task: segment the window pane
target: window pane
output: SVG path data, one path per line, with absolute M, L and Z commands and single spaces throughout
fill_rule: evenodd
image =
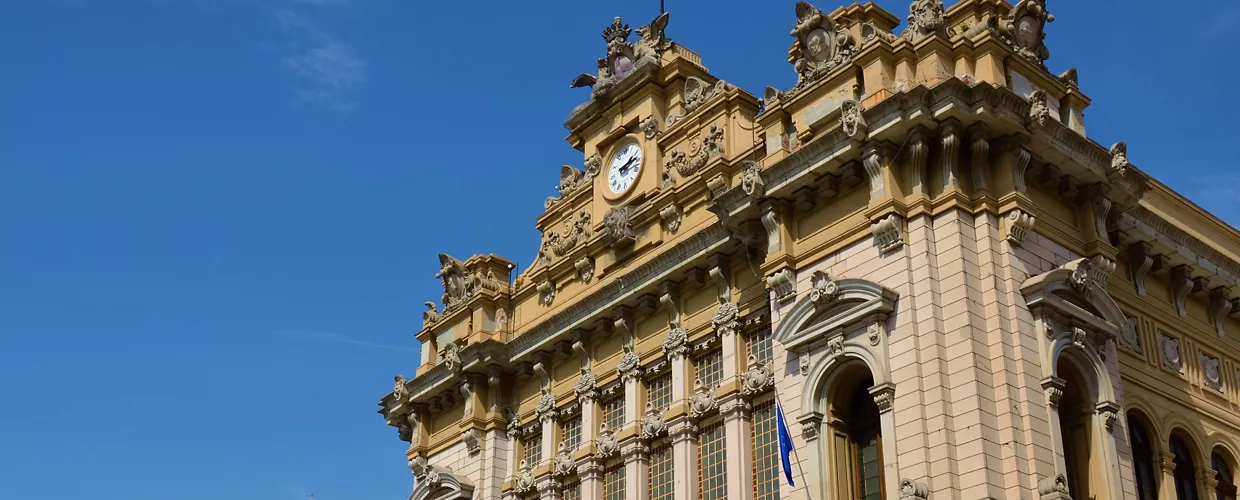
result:
M 619 429 L 624 424 L 625 403 L 623 391 L 620 391 L 619 395 L 605 400 L 603 404 L 603 419 L 610 429 L 614 431 Z
M 651 500 L 672 500 L 674 491 L 674 481 L 673 454 L 670 442 L 662 440 L 655 443 L 651 450 L 649 466 L 649 487 Z
M 704 385 L 708 387 L 712 387 L 722 379 L 722 352 L 718 349 L 714 349 L 695 358 L 695 380 L 701 380 Z
M 575 450 L 580 446 L 582 421 L 580 416 L 575 416 L 567 419 L 562 423 L 563 440 L 568 446 L 569 450 Z
M 604 470 L 604 500 L 625 500 L 625 474 L 624 463 L 621 461 L 616 461 L 607 465 Z
M 581 486 L 579 482 L 575 481 L 566 484 L 563 489 L 562 500 L 581 500 Z
M 665 409 L 671 404 L 672 400 L 671 374 L 669 373 L 652 378 L 647 381 L 647 399 L 655 408 L 660 410 Z
M 699 432 L 699 500 L 716 500 L 726 498 L 726 456 L 724 427 L 720 421 L 706 426 Z
M 776 409 L 774 399 L 768 400 L 755 404 L 752 415 L 752 435 L 754 491 L 754 500 L 779 500 L 779 468 Z
M 541 460 L 541 433 L 536 428 L 530 436 L 525 437 L 522 441 L 523 451 L 522 458 L 531 466 L 536 466 Z
M 772 355 L 772 333 L 769 327 L 766 327 L 749 334 L 746 338 L 748 354 L 755 356 L 757 360 L 764 360 L 771 359 Z

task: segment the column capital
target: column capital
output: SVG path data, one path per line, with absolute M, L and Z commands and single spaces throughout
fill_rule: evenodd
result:
M 1159 453 L 1160 457 L 1160 464 L 1163 472 L 1167 474 L 1173 474 L 1176 467 L 1174 459 L 1175 458 L 1174 454 L 1168 451 L 1162 451 Z
M 603 472 L 603 465 L 601 461 L 593 457 L 587 457 L 578 461 L 576 470 L 580 479 L 584 481 L 601 479 Z
M 742 396 L 741 393 L 732 393 L 723 397 L 719 404 L 719 410 L 725 421 L 731 421 L 748 417 L 751 413 L 752 407 Z
M 673 419 L 669 424 L 669 435 L 674 444 L 695 440 L 698 434 L 698 428 L 695 422 L 683 416 Z

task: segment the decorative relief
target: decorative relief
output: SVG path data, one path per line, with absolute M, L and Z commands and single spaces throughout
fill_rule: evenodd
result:
M 608 427 L 604 421 L 600 426 L 595 442 L 596 446 L 596 456 L 600 459 L 607 459 L 617 456 L 619 452 L 619 446 L 614 434 Z
M 881 343 L 882 335 L 882 327 L 877 323 L 873 323 L 867 327 L 867 336 L 871 346 L 877 346 Z
M 1058 76 L 1057 79 L 1065 85 L 1075 89 L 1079 89 L 1079 80 L 1077 68 L 1073 67 Z
M 828 339 L 825 356 L 829 359 L 843 354 L 844 350 L 843 341 L 844 343 L 844 338 L 842 335 L 838 335 Z
M 659 122 L 654 115 L 650 115 L 645 119 L 640 122 L 639 126 L 643 133 L 646 139 L 653 139 L 662 133 L 659 129 Z
M 442 298 L 445 315 L 464 304 L 473 294 L 473 288 L 469 283 L 467 270 L 462 262 L 446 254 L 439 254 L 441 269 L 434 277 L 441 279 L 445 292 Z
M 877 244 L 882 252 L 886 252 L 898 248 L 904 244 L 903 236 L 904 224 L 903 218 L 895 214 L 890 214 L 873 222 L 871 229 Z
M 1023 244 L 1029 232 L 1036 223 L 1036 218 L 1030 214 L 1020 209 L 1013 209 L 1007 213 L 1004 219 L 1004 239 L 1014 245 L 1018 246 Z
M 1154 270 L 1155 256 L 1150 255 L 1150 244 L 1146 242 L 1134 242 L 1128 246 L 1128 259 L 1131 278 L 1136 289 L 1137 294 L 1142 296 L 1146 295 L 1145 278 L 1149 271 Z
M 795 296 L 795 274 L 791 269 L 785 268 L 767 277 L 766 282 L 767 289 L 773 292 L 775 300 L 779 301 L 783 301 Z
M 758 199 L 762 198 L 765 194 L 765 183 L 761 175 L 762 171 L 761 165 L 756 161 L 746 160 L 743 164 L 741 172 L 742 177 L 741 182 L 741 186 L 744 193 L 751 198 Z
M 1072 500 L 1069 494 L 1068 484 L 1066 478 L 1062 473 L 1055 476 L 1041 479 L 1038 484 L 1038 489 L 1041 500 Z
M 794 90 L 801 89 L 850 63 L 857 52 L 856 42 L 846 28 L 837 24 L 827 15 L 807 2 L 799 2 L 796 6 L 797 24 L 790 34 L 797 39 L 790 50 L 790 59 L 798 74 L 798 80 Z
M 841 102 L 840 107 L 841 111 L 840 119 L 843 132 L 849 137 L 859 140 L 864 138 L 868 131 L 868 126 L 862 113 L 863 110 L 859 101 L 852 99 L 848 99 Z
M 535 408 L 535 413 L 537 414 L 540 421 L 547 421 L 555 418 L 557 413 L 555 407 L 556 404 L 554 396 L 548 391 L 544 391 L 539 400 Z
M 636 235 L 632 219 L 633 213 L 633 208 L 624 205 L 610 208 L 605 215 L 603 222 L 604 226 L 603 233 L 605 239 L 610 246 L 617 247 L 633 243 L 636 239 Z
M 929 496 L 929 490 L 927 485 L 921 482 L 912 479 L 904 478 L 900 480 L 899 498 L 902 500 L 928 500 Z
M 741 326 L 739 319 L 739 307 L 735 304 L 731 302 L 724 302 L 720 304 L 712 318 L 712 325 L 717 335 L 724 337 L 732 335 L 737 333 Z
M 534 490 L 535 486 L 535 480 L 533 468 L 533 464 L 528 463 L 526 460 L 521 460 L 516 473 L 515 482 L 515 488 L 518 493 L 526 493 Z
M 423 312 L 423 327 L 426 328 L 432 326 L 442 318 L 437 308 L 437 305 L 433 302 L 429 301 L 425 303 L 427 310 Z
M 504 432 L 511 438 L 515 438 L 520 430 L 520 423 L 519 418 L 513 409 L 509 407 L 504 408 L 505 427 Z
M 544 239 L 539 257 L 549 264 L 552 260 L 552 256 L 562 257 L 572 252 L 577 246 L 585 243 L 590 238 L 591 224 L 591 214 L 583 208 L 575 218 L 566 219 L 563 224 L 563 235 L 555 231 L 547 231 L 544 235 Z
M 562 199 L 591 184 L 593 176 L 569 165 L 562 165 L 561 169 L 560 182 L 557 188 Z
M 1111 148 L 1110 153 L 1112 158 L 1111 165 L 1112 170 L 1122 175 L 1127 173 L 1127 171 L 1131 165 L 1127 157 L 1127 147 L 1126 142 L 1116 142 Z
M 1232 306 L 1230 298 L 1230 290 L 1226 287 L 1219 287 L 1214 289 L 1210 292 L 1208 300 L 1209 314 L 1216 329 L 1216 334 L 1219 338 L 1223 338 L 1225 334 L 1224 327 L 1224 321 Z
M 1160 342 L 1163 359 L 1163 366 L 1178 373 L 1182 372 L 1182 362 L 1180 350 L 1180 343 L 1179 339 L 1160 333 Z
M 396 405 L 402 404 L 408 400 L 410 394 L 407 385 L 407 381 L 400 373 L 394 376 L 394 390 L 393 388 L 394 401 Z
M 689 352 L 688 337 L 687 333 L 683 328 L 675 327 L 670 330 L 668 335 L 662 344 L 662 350 L 669 361 L 683 357 Z
M 1143 352 L 1140 342 L 1136 318 L 1127 318 L 1120 328 L 1120 344 L 1124 347 L 1134 352 L 1139 353 Z
M 463 432 L 461 436 L 462 441 L 466 444 L 468 454 L 473 455 L 479 453 L 482 447 L 482 435 L 480 429 L 470 429 Z
M 1184 265 L 1181 265 L 1171 268 L 1171 288 L 1173 299 L 1178 315 L 1182 316 L 1186 315 L 1186 300 L 1187 296 L 1193 289 L 1195 285 L 1192 275 L 1193 270 L 1190 266 Z
M 408 465 L 417 482 L 423 481 L 426 477 L 428 470 L 431 466 L 429 465 L 427 457 L 419 454 L 408 461 Z
M 578 279 L 583 282 L 588 282 L 592 280 L 595 270 L 595 262 L 593 258 L 589 257 L 584 257 L 577 259 L 574 263 L 574 267 L 577 272 Z
M 664 229 L 669 232 L 675 232 L 679 229 L 683 215 L 681 206 L 673 204 L 660 209 L 659 213 Z
M 1200 359 L 1203 376 L 1203 384 L 1209 388 L 1222 393 L 1223 389 L 1220 367 L 1220 362 L 1219 358 L 1213 357 L 1201 352 Z
M 821 271 L 815 271 L 811 277 L 811 285 L 810 298 L 813 303 L 820 306 L 830 304 L 838 296 L 840 291 L 839 284 L 825 272 Z
M 669 157 L 664 166 L 669 169 L 674 169 L 681 178 L 686 178 L 696 173 L 703 168 L 710 159 L 723 154 L 722 140 L 724 135 L 723 129 L 712 123 L 707 129 L 705 136 L 701 138 L 695 137 L 689 141 L 687 154 L 676 148 L 669 153 Z
M 1105 427 L 1108 432 L 1113 431 L 1115 424 L 1118 420 L 1121 412 L 1121 407 L 1116 403 L 1108 401 L 1104 401 L 1097 404 L 1095 408 L 1097 413 L 1102 419 Z
M 1045 36 L 1044 29 L 1046 23 L 1054 21 L 1054 17 L 1046 9 L 1045 0 L 1022 0 L 1014 5 L 1008 15 L 996 24 L 1002 39 L 1010 45 L 1017 54 L 1032 63 L 1045 68 L 1044 61 L 1049 58 L 1049 52 L 1044 43 Z
M 641 38 L 635 45 L 627 41 L 633 30 L 618 17 L 603 31 L 602 35 L 607 44 L 607 56 L 597 60 L 598 75 L 582 74 L 574 78 L 570 87 L 574 88 L 588 86 L 592 88 L 592 98 L 599 98 L 604 96 L 618 83 L 640 66 L 658 63 L 659 54 L 672 46 L 671 40 L 666 37 L 665 32 L 669 17 L 665 12 L 649 24 L 638 28 L 638 33 Z
M 459 373 L 463 365 L 460 355 L 460 346 L 454 342 L 450 342 L 440 350 L 439 355 L 440 362 L 452 373 Z
M 1033 92 L 1029 97 L 1030 107 L 1028 122 L 1030 127 L 1043 127 L 1051 120 L 1051 116 L 1047 101 L 1047 94 L 1044 90 L 1038 89 Z
M 555 284 L 549 280 L 545 280 L 537 285 L 536 289 L 539 294 L 540 305 L 548 306 L 553 302 L 555 294 Z
M 664 419 L 662 409 L 655 408 L 652 403 L 647 402 L 646 407 L 645 414 L 642 419 L 641 426 L 641 435 L 642 439 L 649 441 L 667 433 L 667 425 Z
M 916 41 L 925 36 L 934 35 L 947 36 L 945 8 L 942 0 L 914 0 L 910 5 L 910 13 L 908 17 L 908 26 L 902 34 L 903 38 L 910 41 Z
M 748 368 L 742 375 L 742 393 L 748 396 L 753 396 L 774 385 L 774 370 L 773 365 L 770 360 L 759 360 L 756 356 L 752 354 L 748 356 L 747 364 Z
M 576 465 L 572 455 L 572 450 L 570 450 L 567 442 L 562 441 L 558 446 L 558 452 L 554 459 L 553 466 L 554 464 L 553 475 L 557 477 L 563 477 L 571 475 L 576 471 Z
M 596 377 L 587 371 L 583 371 L 580 375 L 578 380 L 574 386 L 574 392 L 579 402 L 584 405 L 588 404 L 594 401 L 597 395 L 597 391 L 596 387 L 597 383 Z
M 715 394 L 714 388 L 706 386 L 700 379 L 695 379 L 694 393 L 690 399 L 690 417 L 696 419 L 717 408 L 718 404 Z
M 877 39 L 881 39 L 889 43 L 899 40 L 896 36 L 885 30 L 880 29 L 871 23 L 867 22 L 861 24 L 861 44 L 865 45 Z
M 777 105 L 785 98 L 785 94 L 778 89 L 767 85 L 762 102 L 764 107 L 763 110 L 769 109 Z
M 718 80 L 712 85 L 697 77 L 689 76 L 685 84 L 683 96 L 685 109 L 688 114 L 694 112 L 716 96 L 723 94 L 731 87 L 722 80 Z
M 798 370 L 802 376 L 806 376 L 809 372 L 810 368 L 811 359 L 808 353 L 802 353 L 798 358 Z
M 640 365 L 640 359 L 637 354 L 633 352 L 630 348 L 626 348 L 617 366 L 617 372 L 620 378 L 624 381 L 637 380 L 640 376 L 641 372 Z

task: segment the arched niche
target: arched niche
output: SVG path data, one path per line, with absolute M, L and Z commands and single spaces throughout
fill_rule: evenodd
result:
M 888 321 L 895 309 L 899 294 L 876 283 L 859 279 L 834 279 L 821 270 L 812 275 L 810 293 L 804 294 L 779 324 L 774 336 L 796 360 L 803 380 L 799 413 L 794 417 L 800 424 L 808 452 L 807 487 L 816 492 L 810 497 L 838 500 L 849 495 L 841 489 L 837 476 L 841 472 L 840 445 L 830 440 L 841 428 L 839 408 L 858 406 L 847 397 L 866 390 L 877 411 L 880 431 L 878 443 L 881 460 L 881 485 L 888 496 L 898 491 L 900 479 L 895 446 L 896 439 L 893 406 L 896 386 L 892 383 L 888 349 Z M 860 380 L 868 386 L 859 388 Z
M 1114 363 L 1115 349 L 1113 341 L 1127 319 L 1106 291 L 1106 283 L 1115 265 L 1110 261 L 1097 256 L 1093 259 L 1077 259 L 1051 271 L 1027 279 L 1020 288 L 1037 333 L 1043 387 L 1050 412 L 1050 430 L 1055 450 L 1055 475 L 1076 476 L 1078 485 L 1087 480 L 1089 496 L 1101 500 L 1119 500 L 1122 496 L 1117 445 L 1127 446 L 1127 439 L 1116 440 L 1114 433 L 1121 409 L 1118 396 L 1122 391 L 1118 379 L 1113 378 L 1107 364 L 1108 358 Z M 1072 395 L 1071 406 L 1061 415 L 1060 400 L 1066 393 Z M 1079 468 L 1081 463 L 1091 463 L 1083 473 Z M 1082 443 L 1073 436 L 1080 436 L 1089 442 Z
M 417 482 L 408 500 L 467 500 L 473 497 L 474 485 L 465 478 L 461 478 L 446 470 L 437 469 L 432 466 L 423 478 Z

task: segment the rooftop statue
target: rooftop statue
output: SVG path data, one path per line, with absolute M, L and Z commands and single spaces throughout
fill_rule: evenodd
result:
M 598 75 L 582 74 L 574 78 L 569 88 L 592 87 L 592 98 L 604 95 L 610 88 L 623 79 L 639 66 L 658 63 L 660 54 L 672 46 L 672 41 L 665 36 L 665 31 L 669 18 L 669 13 L 663 13 L 646 26 L 638 27 L 637 32 L 641 37 L 636 44 L 629 43 L 628 38 L 633 30 L 617 16 L 611 25 L 603 30 L 602 35 L 607 44 L 607 56 L 597 60 Z

